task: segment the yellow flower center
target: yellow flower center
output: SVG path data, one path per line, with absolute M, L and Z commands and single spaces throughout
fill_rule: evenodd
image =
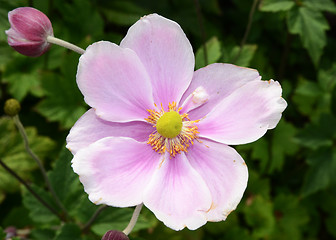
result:
M 198 132 L 198 127 L 194 124 L 200 120 L 191 121 L 188 117 L 188 113 L 180 114 L 179 112 L 182 108 L 177 108 L 176 103 L 174 102 L 168 105 L 168 112 L 164 111 L 162 105 L 160 110 L 151 110 L 153 109 L 146 110 L 149 112 L 149 116 L 145 120 L 151 124 L 156 128 L 150 135 L 147 143 L 152 146 L 153 150 L 159 153 L 165 153 L 166 151 L 173 157 L 182 152 L 187 152 L 187 148 L 192 145 L 194 140 L 199 141 L 197 136 Z
M 159 119 L 156 124 L 156 128 L 158 133 L 162 136 L 168 138 L 173 138 L 177 136 L 181 131 L 182 127 L 182 119 L 180 115 L 180 114 L 175 111 L 168 111 L 170 112 L 165 112 Z

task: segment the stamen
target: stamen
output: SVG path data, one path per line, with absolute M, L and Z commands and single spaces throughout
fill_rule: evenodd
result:
M 167 151 L 171 157 L 175 157 L 178 154 L 182 152 L 187 152 L 188 147 L 194 144 L 194 140 L 198 140 L 198 127 L 194 124 L 200 121 L 199 120 L 191 121 L 189 118 L 187 112 L 180 115 L 182 122 L 182 127 L 180 133 L 176 136 L 171 138 L 162 136 L 159 132 L 155 129 L 152 134 L 149 135 L 148 144 L 152 146 L 153 150 L 161 154 L 165 153 Z M 166 113 L 163 108 L 162 103 L 159 110 L 148 109 L 149 115 L 145 120 L 150 123 L 156 128 L 156 125 L 159 119 Z M 169 103 L 167 112 L 174 111 L 178 113 L 183 108 L 177 108 L 176 102 L 171 102 L 173 103 Z

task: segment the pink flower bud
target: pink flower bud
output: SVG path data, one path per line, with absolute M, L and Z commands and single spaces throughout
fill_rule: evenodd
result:
M 111 230 L 107 232 L 106 232 L 102 238 L 102 240 L 129 240 L 129 238 L 122 232 L 115 230 Z
M 8 44 L 17 51 L 22 54 L 27 56 L 36 57 L 41 55 L 47 51 L 50 47 L 50 43 L 47 42 L 47 36 L 53 36 L 53 31 L 51 23 L 47 16 L 39 10 L 29 7 L 21 7 L 13 10 L 8 13 L 8 16 L 11 27 L 6 33 L 8 37 Z

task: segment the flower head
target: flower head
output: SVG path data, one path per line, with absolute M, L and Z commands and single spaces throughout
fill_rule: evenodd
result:
M 281 96 L 282 89 L 277 81 L 262 81 L 257 71 L 228 64 L 212 64 L 194 72 L 194 56 L 191 45 L 178 24 L 156 14 L 152 14 L 142 18 L 131 27 L 119 46 L 109 42 L 103 41 L 92 44 L 80 58 L 77 75 L 77 83 L 87 102 L 92 108 L 82 116 L 71 130 L 67 138 L 67 146 L 73 153 L 72 167 L 79 177 L 90 200 L 96 204 L 105 204 L 118 207 L 134 206 L 142 203 L 170 228 L 177 230 L 185 228 L 195 229 L 210 221 L 218 221 L 225 220 L 229 213 L 234 210 L 242 197 L 247 184 L 248 172 L 244 159 L 229 145 L 247 143 L 255 141 L 277 125 L 287 104 Z
M 17 51 L 22 54 L 27 56 L 36 57 L 41 55 L 47 51 L 50 47 L 50 43 L 47 42 L 47 36 L 53 36 L 53 31 L 51 23 L 47 16 L 39 10 L 29 7 L 21 7 L 13 10 L 8 13 L 8 16 L 11 27 L 6 33 L 8 37 L 8 44 Z

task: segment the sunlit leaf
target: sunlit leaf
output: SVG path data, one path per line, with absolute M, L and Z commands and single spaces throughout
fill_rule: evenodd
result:
M 261 11 L 270 12 L 287 11 L 291 9 L 295 4 L 296 3 L 292 0 L 262 0 L 260 4 L 260 9 Z
M 196 59 L 195 68 L 198 69 L 205 66 L 206 65 L 205 60 L 205 56 L 206 57 L 207 57 L 207 63 L 209 64 L 217 62 L 220 58 L 222 54 L 221 51 L 221 45 L 219 40 L 215 37 L 213 37 L 205 43 L 206 51 L 207 51 L 206 56 L 205 55 L 204 48 L 204 46 L 202 46 L 197 50 L 196 55 Z
M 310 56 L 316 67 L 318 64 L 324 48 L 326 44 L 326 35 L 325 31 L 329 29 L 328 23 L 322 13 L 320 12 L 305 6 L 299 6 L 291 9 L 288 13 L 287 23 L 289 30 L 292 34 L 299 34 L 304 47 L 307 49 Z

